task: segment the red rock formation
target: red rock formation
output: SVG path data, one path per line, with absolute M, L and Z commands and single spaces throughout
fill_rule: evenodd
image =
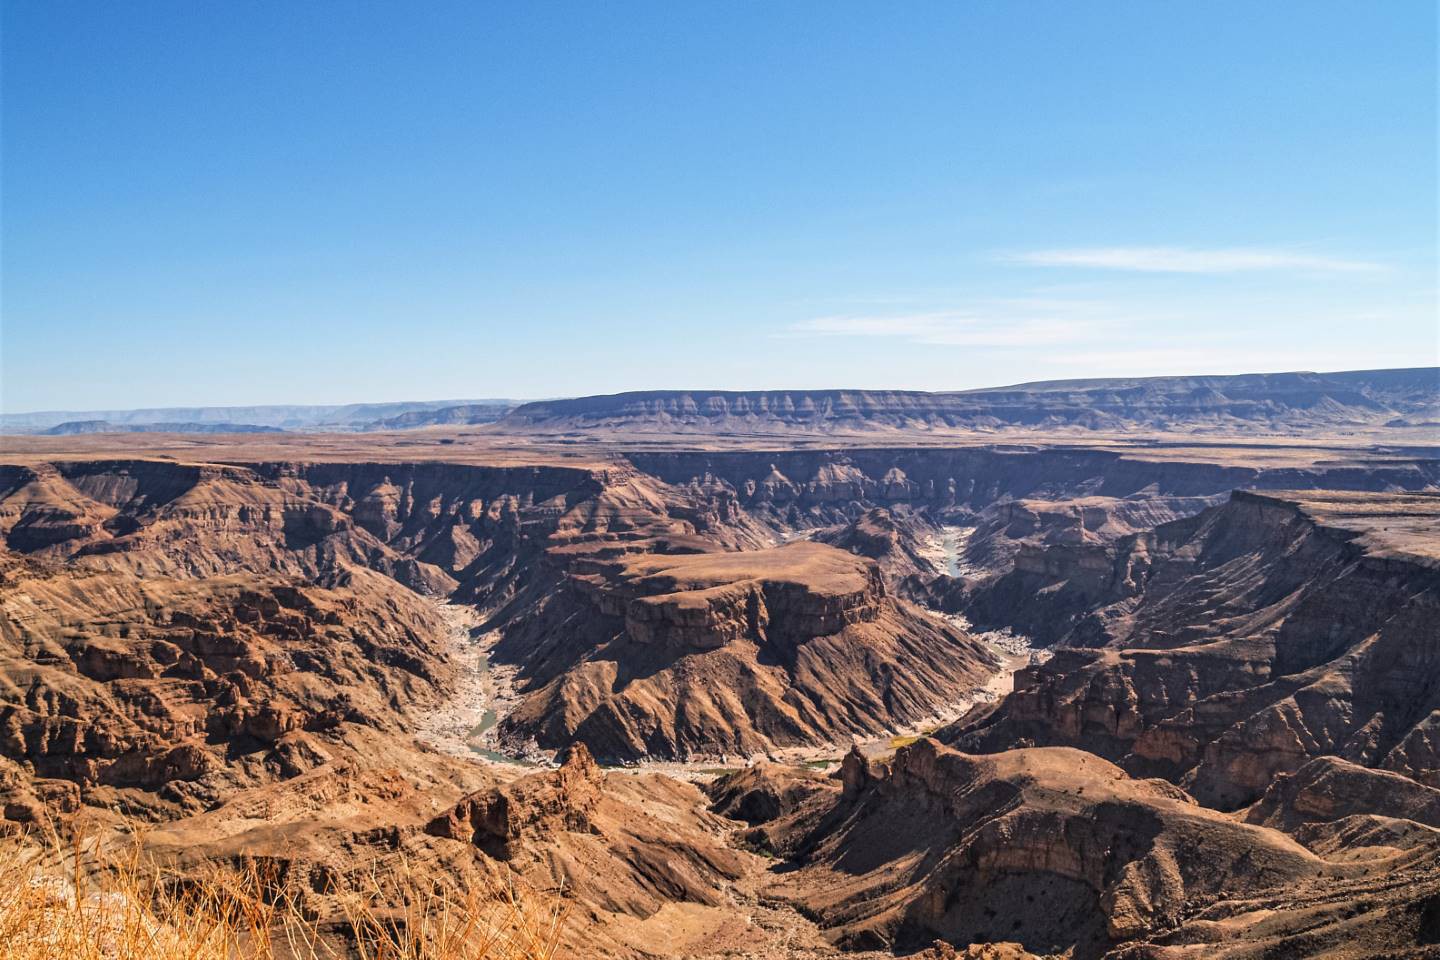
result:
M 0 753 L 39 775 L 78 783 L 88 802 L 112 803 L 115 789 L 158 791 L 140 806 L 206 803 L 237 783 L 293 774 L 305 751 L 300 741 L 349 722 L 384 730 L 401 730 L 445 693 L 450 678 L 442 624 L 431 605 L 383 577 L 357 569 L 344 587 L 299 587 L 271 578 L 135 579 L 120 573 L 58 573 L 25 561 L 10 563 L 0 593 L 0 663 L 6 690 L 0 709 Z M 225 762 L 239 750 L 257 762 L 237 766 Z
M 875 563 L 817 543 L 796 543 L 773 550 L 612 556 L 559 551 L 551 559 L 570 565 L 569 582 L 548 593 L 541 609 L 525 606 L 522 619 L 508 624 L 500 652 L 522 660 L 523 700 L 503 724 L 508 735 L 556 748 L 580 740 L 601 756 L 623 758 L 742 754 L 882 732 L 927 717 L 969 690 L 994 669 L 996 661 L 987 648 L 948 625 L 888 596 Z
M 575 746 L 559 769 L 532 773 L 511 782 L 467 796 L 425 826 L 429 835 L 469 844 L 487 856 L 503 860 L 523 876 L 545 876 L 596 909 L 643 918 L 652 915 L 666 903 L 684 902 L 716 906 L 724 903 L 723 887 L 747 872 L 747 856 L 724 845 L 723 822 L 698 809 L 699 794 L 691 787 L 656 776 L 604 775 L 583 746 Z M 659 817 L 645 814 L 645 809 L 663 811 Z
M 525 842 L 532 844 L 558 832 L 591 832 L 594 827 L 593 819 L 601 799 L 603 775 L 584 746 L 580 744 L 572 748 L 564 764 L 552 773 L 534 774 L 505 785 L 470 795 L 426 826 L 429 834 L 472 843 L 496 859 L 511 860 Z
M 1049 616 L 1052 636 L 1105 649 L 1063 651 L 1048 663 L 1017 674 L 1016 691 L 1001 707 L 953 732 L 964 745 L 991 750 L 1021 742 L 1069 744 L 1094 750 L 1139 773 L 1157 773 L 1187 783 L 1204 802 L 1231 808 L 1255 800 L 1277 774 L 1294 771 L 1316 756 L 1336 755 L 1433 783 L 1438 775 L 1432 743 L 1440 665 L 1434 656 L 1435 624 L 1440 621 L 1440 562 L 1416 549 L 1434 548 L 1440 498 L 1433 495 L 1260 495 L 1237 493 L 1229 504 L 1122 541 L 1097 564 L 1077 564 L 1065 553 L 1046 551 L 1043 563 L 1017 570 L 980 594 L 989 614 L 1013 604 L 1021 630 Z
M 969 756 L 923 740 L 899 750 L 889 763 L 877 764 L 853 754 L 846 759 L 844 793 L 833 806 L 791 826 L 805 835 L 793 848 L 798 869 L 779 878 L 774 889 L 804 905 L 842 946 L 872 947 L 926 943 L 938 936 L 957 944 L 1006 939 L 1039 953 L 1074 950 L 1081 956 L 1176 921 L 1191 901 L 1304 880 L 1323 871 L 1321 859 L 1276 831 L 1249 826 L 1198 806 L 1179 789 L 1162 781 L 1138 781 L 1093 755 L 1062 748 L 1018 750 L 992 756 Z

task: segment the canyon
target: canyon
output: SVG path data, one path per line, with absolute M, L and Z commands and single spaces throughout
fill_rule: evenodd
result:
M 1440 947 L 1440 449 L 1431 415 L 1440 403 L 1440 370 L 1048 383 L 953 394 L 794 391 L 730 394 L 673 391 L 533 403 L 499 411 L 490 402 L 378 410 L 375 428 L 329 432 L 87 431 L 0 437 L 0 819 L 5 832 L 145 827 L 148 851 L 182 867 L 265 862 L 341 937 L 345 891 L 388 869 L 485 878 L 566 900 L 575 957 L 1059 956 L 1124 960 L 1214 957 L 1432 957 Z

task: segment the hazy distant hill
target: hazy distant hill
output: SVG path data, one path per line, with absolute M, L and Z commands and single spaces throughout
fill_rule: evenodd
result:
M 439 425 L 466 425 L 495 422 L 516 407 L 513 403 L 506 401 L 472 403 L 433 409 L 410 411 L 396 416 L 375 421 L 366 428 L 374 430 L 408 429 Z
M 953 392 L 837 390 L 717 391 L 661 390 L 517 403 L 501 399 L 308 406 L 210 407 L 0 415 L 0 433 L 156 432 L 367 431 L 495 423 L 498 430 L 515 433 L 584 430 L 707 433 L 771 431 L 821 433 L 825 432 L 945 429 L 993 430 L 1018 427 L 1107 430 L 1260 430 L 1286 432 L 1384 426 L 1420 428 L 1440 425 L 1440 367 L 1385 370 L 1047 381 Z
M 286 431 L 278 427 L 240 423 L 203 423 L 189 422 L 167 423 L 119 424 L 104 420 L 79 420 L 65 422 L 39 432 L 43 435 L 52 436 L 107 433 L 200 433 L 213 434 L 236 433 L 282 433 Z
M 290 430 L 363 430 L 380 421 L 413 413 L 463 406 L 511 408 L 516 402 L 502 399 L 479 399 L 346 404 L 342 405 L 265 405 L 241 407 L 148 408 L 128 410 L 48 411 L 0 415 L 0 433 L 37 433 L 68 423 L 87 421 L 104 421 L 120 429 L 133 425 L 160 424 L 246 424 Z
M 658 429 L 703 432 L 775 428 L 812 431 L 911 428 L 1079 427 L 1092 429 L 1261 427 L 1269 429 L 1304 429 L 1382 424 L 1413 425 L 1433 419 L 1440 404 L 1440 367 L 1322 374 L 1305 372 L 1243 375 L 1054 381 L 954 392 L 827 390 L 805 391 L 652 391 L 525 403 L 502 418 L 501 426 L 515 430 Z

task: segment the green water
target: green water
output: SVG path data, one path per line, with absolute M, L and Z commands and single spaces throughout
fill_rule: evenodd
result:
M 942 539 L 942 545 L 945 555 L 945 572 L 952 577 L 959 577 L 961 573 L 960 557 L 961 543 L 961 538 L 957 533 L 947 532 Z
M 482 716 L 480 721 L 469 733 L 467 739 L 473 739 L 478 738 L 495 726 L 498 718 L 494 709 L 487 709 Z
M 534 762 L 521 760 L 507 755 L 501 752 L 478 747 L 472 745 L 470 749 L 478 756 L 497 763 L 520 766 L 536 766 Z
M 493 762 L 524 766 L 534 766 L 534 764 L 511 757 L 501 752 L 480 746 L 478 742 L 483 735 L 495 727 L 498 721 L 498 714 L 493 708 L 485 709 L 479 722 L 469 732 L 465 740 L 470 750 L 477 755 Z M 487 655 L 478 658 L 477 668 L 485 674 L 488 694 L 493 698 L 494 692 L 493 684 L 489 680 L 489 663 Z

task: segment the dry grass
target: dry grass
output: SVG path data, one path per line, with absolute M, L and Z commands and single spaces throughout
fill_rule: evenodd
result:
M 360 889 L 335 895 L 336 913 L 322 922 L 301 893 L 266 876 L 261 867 L 216 868 L 183 876 L 146 859 L 137 840 L 117 854 L 102 853 L 98 842 L 79 840 L 65 848 L 11 838 L 0 842 L 0 960 L 339 960 L 559 960 L 566 913 L 559 901 L 518 896 L 514 890 L 477 877 L 461 885 L 444 878 L 425 877 L 408 867 L 372 872 Z

